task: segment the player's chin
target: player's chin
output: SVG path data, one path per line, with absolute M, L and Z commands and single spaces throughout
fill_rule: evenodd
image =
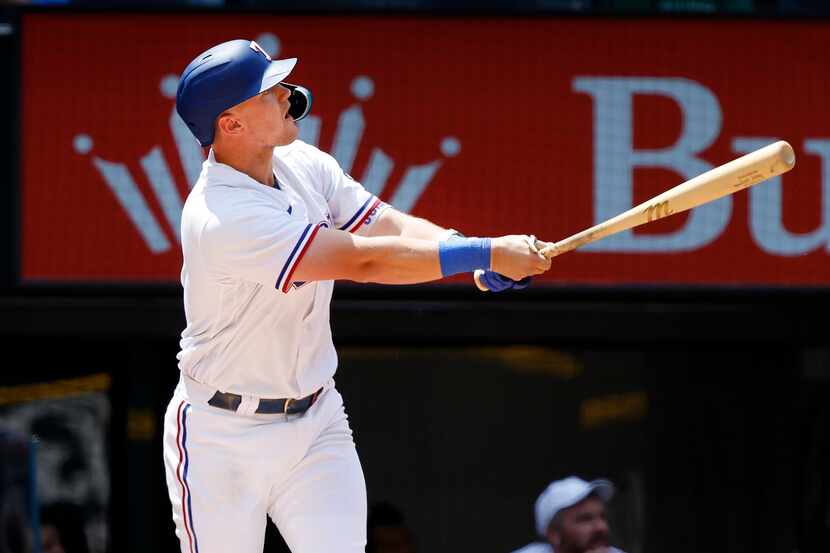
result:
M 299 131 L 299 128 L 295 120 L 289 115 L 284 121 L 284 132 L 291 135 L 292 139 L 296 137 Z
M 290 126 L 286 125 L 281 131 L 276 139 L 276 146 L 284 146 L 290 144 L 295 141 L 298 136 L 299 131 L 296 125 Z

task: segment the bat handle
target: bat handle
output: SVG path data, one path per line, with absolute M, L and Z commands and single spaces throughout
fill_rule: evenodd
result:
M 545 257 L 549 259 L 559 254 L 554 243 L 549 243 L 541 249 L 540 249 L 539 253 Z
M 537 240 L 534 235 L 528 238 L 531 246 L 539 250 L 539 253 L 549 259 L 559 254 L 558 253 L 555 244 Z M 478 290 L 485 292 L 490 291 L 483 283 L 481 279 L 484 273 L 481 269 L 474 270 L 473 278 Z

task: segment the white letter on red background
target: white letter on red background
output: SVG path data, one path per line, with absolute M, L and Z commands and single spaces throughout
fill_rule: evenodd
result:
M 783 220 L 782 178 L 778 176 L 750 189 L 749 226 L 754 240 L 762 250 L 770 254 L 782 256 L 795 256 L 807 253 L 823 246 L 830 252 L 830 140 L 809 139 L 804 142 L 804 151 L 818 155 L 821 159 L 821 177 L 822 191 L 819 208 L 822 216 L 822 221 L 818 228 L 811 232 L 798 234 L 790 232 L 785 228 Z M 733 149 L 739 153 L 748 153 L 778 140 L 773 138 L 743 137 L 733 139 Z
M 594 128 L 594 225 L 633 208 L 633 171 L 635 167 L 658 167 L 670 169 L 681 175 L 676 185 L 713 168 L 710 164 L 696 156 L 713 142 L 720 132 L 722 119 L 719 103 L 711 91 L 697 82 L 680 78 L 630 77 L 576 77 L 573 82 L 573 90 L 591 95 L 593 102 Z M 636 235 L 629 229 L 584 247 L 583 250 L 598 252 L 683 252 L 703 247 L 717 238 L 725 230 L 731 215 L 731 200 L 728 196 L 692 210 L 684 227 L 673 232 L 657 235 Z M 656 95 L 671 98 L 681 108 L 683 127 L 679 139 L 668 148 L 653 150 L 633 150 L 633 125 L 632 99 L 635 94 Z

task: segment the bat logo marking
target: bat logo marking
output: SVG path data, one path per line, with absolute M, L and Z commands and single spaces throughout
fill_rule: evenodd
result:
M 669 201 L 657 202 L 647 207 L 644 212 L 647 218 L 647 222 L 651 222 L 668 216 L 675 212 L 670 208 Z

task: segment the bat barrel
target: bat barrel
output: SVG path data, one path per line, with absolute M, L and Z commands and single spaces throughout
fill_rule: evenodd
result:
M 623 213 L 553 244 L 548 244 L 542 251 L 543 255 L 550 258 L 583 246 L 615 233 L 671 215 L 685 211 L 756 184 L 789 171 L 795 165 L 795 154 L 793 148 L 785 141 L 777 141 L 697 176 Z
M 780 158 L 786 167 L 790 169 L 795 165 L 795 155 L 794 150 L 788 142 L 784 141 L 779 141 L 771 145 L 771 147 L 775 147 L 779 154 Z
M 727 192 L 728 193 L 745 188 L 786 172 L 793 168 L 795 164 L 795 154 L 791 145 L 785 141 L 778 141 L 774 143 L 754 151 L 715 169 L 711 171 L 720 171 L 724 173 L 734 173 L 737 180 Z

